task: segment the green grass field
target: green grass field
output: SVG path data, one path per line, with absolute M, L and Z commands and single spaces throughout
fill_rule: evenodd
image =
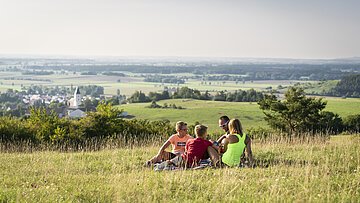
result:
M 157 103 L 163 106 L 165 103 L 183 107 L 184 109 L 160 109 L 144 108 L 150 104 L 148 103 L 144 103 L 121 105 L 117 107 L 122 109 L 130 114 L 136 116 L 134 118 L 154 120 L 169 120 L 173 123 L 182 120 L 189 124 L 193 124 L 197 121 L 208 126 L 209 126 L 209 132 L 216 132 L 221 130 L 218 126 L 218 118 L 223 115 L 227 115 L 233 118 L 233 117 L 240 118 L 245 128 L 254 127 L 261 125 L 266 125 L 262 113 L 259 109 L 257 103 L 250 103 L 246 102 L 238 103 L 222 102 L 180 99 L 175 99 L 173 100 L 168 100 L 160 101 Z
M 175 100 L 166 100 L 157 102 L 162 106 L 166 103 L 169 104 L 176 104 L 176 106 L 181 106 L 186 109 L 158 109 L 144 108 L 150 104 L 148 103 L 129 104 L 117 106 L 117 107 L 140 119 L 159 120 L 165 120 L 167 119 L 174 123 L 179 120 L 182 120 L 190 124 L 194 124 L 196 121 L 209 126 L 209 132 L 220 132 L 217 122 L 219 117 L 222 115 L 227 115 L 232 118 L 240 118 L 245 129 L 252 127 L 266 127 L 267 125 L 264 119 L 264 115 L 256 102 L 229 102 L 207 101 L 184 99 L 177 99 Z M 328 98 L 323 99 L 328 102 L 325 110 L 337 113 L 342 117 L 343 117 L 353 114 L 360 114 L 360 99 L 350 99 Z
M 326 142 L 313 141 L 309 143 L 287 143 L 283 142 L 253 143 L 253 149 L 254 157 L 258 160 L 270 160 L 269 167 L 243 168 L 230 168 L 216 169 L 168 171 L 156 172 L 149 168 L 141 167 L 144 162 L 157 152 L 159 145 L 153 146 L 142 146 L 130 148 L 108 149 L 92 152 L 68 152 L 64 153 L 47 151 L 41 151 L 30 153 L 0 153 L 0 202 L 168 202 L 172 201 L 179 202 L 320 202 L 357 202 L 360 198 L 360 136 L 337 136 Z
M 345 99 L 339 98 L 324 98 L 326 99 L 323 99 L 327 101 L 327 105 L 326 110 L 329 111 L 337 113 L 342 117 L 355 114 L 360 114 L 360 99 L 356 98 L 349 98 Z

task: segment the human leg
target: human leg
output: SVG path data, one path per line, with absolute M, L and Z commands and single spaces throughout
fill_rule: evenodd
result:
M 217 151 L 213 147 L 209 146 L 207 149 L 207 151 L 214 166 L 220 166 L 221 162 L 220 161 L 220 157 Z
M 145 163 L 145 165 L 150 166 L 153 164 L 165 161 L 165 160 L 169 160 L 175 157 L 176 157 L 176 155 L 170 152 L 164 151 L 160 153 L 160 154 L 153 157 Z

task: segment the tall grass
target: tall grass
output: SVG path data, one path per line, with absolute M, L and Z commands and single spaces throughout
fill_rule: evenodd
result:
M 26 153 L 13 151 L 8 151 L 0 153 L 0 201 L 5 202 L 148 202 L 166 202 L 170 201 L 183 202 L 270 202 L 274 201 L 299 202 L 357 202 L 360 198 L 360 135 L 354 136 L 337 136 L 327 140 L 322 138 L 304 139 L 270 139 L 266 141 L 253 141 L 253 151 L 255 158 L 260 164 L 254 168 L 230 168 L 195 170 L 183 170 L 156 172 L 149 168 L 143 168 L 143 163 L 157 152 L 161 140 L 138 143 L 128 146 L 122 144 L 106 145 L 101 144 L 101 150 L 94 151 L 90 150 L 60 152 L 45 148 L 40 150 Z

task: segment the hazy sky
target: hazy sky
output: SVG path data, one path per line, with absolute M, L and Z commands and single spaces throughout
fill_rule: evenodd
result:
M 64 0 L 0 0 L 0 54 L 93 55 L 134 56 L 191 56 L 214 57 L 274 57 L 297 58 L 331 58 L 360 56 L 360 1 L 356 0 L 219 0 Z

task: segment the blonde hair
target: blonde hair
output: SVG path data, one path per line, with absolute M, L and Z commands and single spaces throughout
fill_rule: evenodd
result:
M 188 124 L 182 121 L 179 121 L 177 122 L 175 128 L 176 126 L 176 130 L 182 130 L 180 129 L 184 126 L 188 126 L 186 125 Z
M 206 134 L 207 130 L 208 127 L 203 125 L 196 125 L 194 131 L 195 135 L 198 137 L 202 137 Z
M 241 123 L 239 119 L 231 119 L 228 125 L 229 129 L 229 132 L 232 134 L 238 134 L 242 135 L 243 133 L 243 129 Z

